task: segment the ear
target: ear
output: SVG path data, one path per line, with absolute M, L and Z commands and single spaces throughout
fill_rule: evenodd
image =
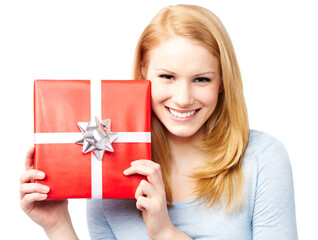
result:
M 147 75 L 147 69 L 145 65 L 143 64 L 142 63 L 140 67 L 140 71 L 142 78 L 142 79 L 146 79 Z

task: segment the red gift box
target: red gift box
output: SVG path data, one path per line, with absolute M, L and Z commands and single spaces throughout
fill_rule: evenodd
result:
M 35 145 L 34 168 L 46 172 L 46 178 L 38 182 L 49 186 L 51 190 L 48 195 L 48 199 L 80 198 L 134 198 L 136 189 L 143 176 L 123 176 L 123 171 L 129 167 L 131 162 L 138 159 L 151 159 L 150 128 L 151 117 L 150 82 L 146 80 L 104 80 L 100 81 L 78 80 L 34 80 L 34 121 Z M 106 151 L 102 160 L 98 160 L 93 153 L 82 153 L 83 146 L 74 143 L 83 136 L 78 126 L 78 122 L 90 122 L 95 115 L 100 120 L 111 119 L 111 132 L 118 132 L 118 137 L 112 144 L 113 152 Z

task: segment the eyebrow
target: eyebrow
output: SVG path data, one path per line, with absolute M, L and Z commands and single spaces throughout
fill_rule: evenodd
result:
M 162 70 L 174 75 L 177 75 L 175 73 L 166 69 L 162 68 L 156 68 L 156 70 Z
M 214 74 L 215 76 L 216 73 L 212 71 L 206 71 L 208 72 L 204 72 L 194 75 L 194 77 L 195 77 L 207 74 Z M 163 68 L 156 68 L 156 70 L 162 70 L 167 72 L 173 75 L 175 75 L 177 74 L 173 72 Z
M 209 72 L 205 72 L 194 75 L 195 77 L 198 76 L 207 74 L 211 74 L 215 75 L 216 73 L 212 71 L 207 71 Z

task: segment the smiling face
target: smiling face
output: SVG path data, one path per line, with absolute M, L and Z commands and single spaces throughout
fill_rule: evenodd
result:
M 149 60 L 146 78 L 152 81 L 152 110 L 158 118 L 172 135 L 179 137 L 189 137 L 194 135 L 198 131 L 212 114 L 217 104 L 218 99 L 218 95 L 221 90 L 221 85 L 219 63 L 218 58 L 213 55 L 203 46 L 195 43 L 187 38 L 174 36 L 164 41 L 158 46 L 149 52 Z

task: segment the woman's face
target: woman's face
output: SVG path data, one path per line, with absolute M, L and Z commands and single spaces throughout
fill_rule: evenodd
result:
M 204 47 L 191 41 L 187 38 L 174 36 L 164 41 L 158 46 L 150 51 L 148 68 L 147 73 L 147 79 L 151 80 L 152 86 L 152 110 L 167 129 L 172 134 L 179 137 L 189 137 L 195 134 L 212 114 L 217 104 L 219 91 L 222 91 L 218 58 L 213 55 Z

